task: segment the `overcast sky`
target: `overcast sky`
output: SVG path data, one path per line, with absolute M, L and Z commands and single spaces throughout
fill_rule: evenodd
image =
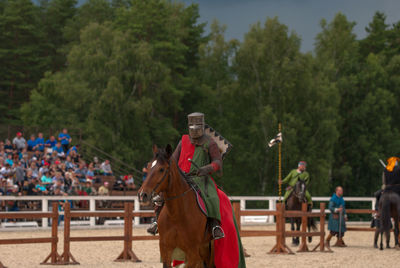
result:
M 345 14 L 349 20 L 357 23 L 355 27 L 355 32 L 358 38 L 363 38 L 365 35 L 365 28 L 371 20 L 376 11 L 383 11 L 387 16 L 387 23 L 394 23 L 400 20 L 400 0 L 246 0 L 183 0 L 187 3 L 198 3 L 200 8 L 201 21 L 206 21 L 211 23 L 214 18 L 227 26 L 226 35 L 227 39 L 236 38 L 243 41 L 244 34 L 248 31 L 250 26 L 258 21 L 265 22 L 266 17 L 272 17 L 277 16 L 280 22 L 285 24 L 302 38 L 302 50 L 304 52 L 313 50 L 315 37 L 320 30 L 319 22 L 323 18 L 330 22 L 336 13 L 341 12 Z

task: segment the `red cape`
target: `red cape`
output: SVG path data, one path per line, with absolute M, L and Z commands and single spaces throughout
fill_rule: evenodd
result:
M 215 183 L 220 202 L 221 226 L 225 233 L 225 237 L 214 241 L 214 260 L 216 268 L 233 268 L 238 267 L 240 258 L 239 253 L 239 245 L 236 228 L 235 227 L 233 214 L 230 200 L 224 192 L 218 189 Z M 181 152 L 178 164 L 181 169 L 186 173 L 190 172 L 191 162 L 187 159 L 192 159 L 195 151 L 195 146 L 191 143 L 188 135 L 182 136 L 181 148 Z

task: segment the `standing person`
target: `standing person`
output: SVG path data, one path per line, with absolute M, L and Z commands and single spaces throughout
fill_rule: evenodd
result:
M 68 131 L 65 127 L 60 134 L 58 136 L 58 141 L 60 141 L 62 146 L 65 153 L 67 153 L 67 152 L 69 148 L 69 144 L 71 143 L 72 139 L 68 133 Z
M 330 232 L 326 239 L 326 243 L 327 248 L 330 248 L 330 241 L 333 236 L 337 236 L 337 243 L 333 246 L 343 247 L 347 247 L 343 240 L 344 233 L 346 232 L 346 222 L 347 218 L 345 206 L 345 202 L 343 198 L 343 189 L 341 186 L 337 186 L 334 193 L 331 198 L 329 203 L 329 207 L 328 207 L 331 212 L 329 216 L 328 229 Z
M 22 151 L 26 146 L 26 141 L 22 135 L 21 131 L 20 133 L 19 131 L 16 135 L 16 136 L 13 140 L 13 144 L 16 150 L 17 149 L 18 151 Z
M 306 181 L 305 182 L 307 187 L 310 183 L 310 178 L 309 174 L 306 170 L 307 164 L 305 161 L 300 161 L 298 164 L 298 168 L 291 171 L 283 181 L 282 179 L 282 184 L 288 184 L 284 197 L 284 202 L 285 202 L 293 191 L 294 188 L 298 180 Z M 308 190 L 306 190 L 305 196 L 307 200 L 308 205 L 312 207 L 312 199 L 310 194 Z

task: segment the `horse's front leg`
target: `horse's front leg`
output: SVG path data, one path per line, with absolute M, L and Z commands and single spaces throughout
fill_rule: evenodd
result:
M 186 263 L 185 268 L 204 268 L 204 263 L 200 255 L 200 249 L 193 248 L 193 249 L 187 251 L 186 254 Z
M 291 227 L 291 231 L 294 231 L 295 230 L 294 223 L 294 218 L 290 218 Z M 292 244 L 295 245 L 296 245 L 296 242 L 294 241 L 296 241 L 295 237 L 292 237 Z
M 160 242 L 160 253 L 163 264 L 163 268 L 172 268 L 172 256 L 173 248 L 168 247 L 167 245 Z
M 301 220 L 299 217 L 296 222 L 296 231 L 300 231 L 301 225 Z M 297 246 L 298 245 L 299 245 L 300 242 L 299 237 L 296 237 Z

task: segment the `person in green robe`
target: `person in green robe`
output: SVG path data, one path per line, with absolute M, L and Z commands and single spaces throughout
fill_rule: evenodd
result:
M 310 178 L 309 174 L 306 170 L 307 164 L 305 161 L 300 161 L 298 164 L 298 168 L 291 171 L 281 183 L 284 184 L 282 185 L 288 184 L 284 197 L 284 202 L 287 202 L 286 201 L 293 191 L 294 188 L 296 184 L 299 179 L 305 181 L 306 185 L 307 186 L 308 186 L 310 182 Z M 310 194 L 308 190 L 306 190 L 305 196 L 309 205 L 312 206 L 312 199 Z

